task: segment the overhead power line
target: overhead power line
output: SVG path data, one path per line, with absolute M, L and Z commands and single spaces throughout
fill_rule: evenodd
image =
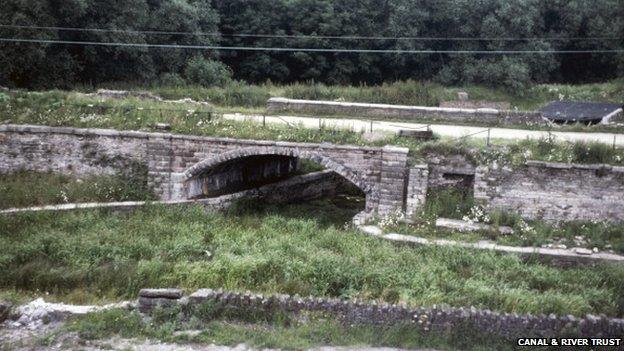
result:
M 135 34 L 168 35 L 206 36 L 219 37 L 260 38 L 317 39 L 352 40 L 401 40 L 424 41 L 582 41 L 623 40 L 624 38 L 620 37 L 606 36 L 582 37 L 439 37 L 397 36 L 393 37 L 377 36 L 368 36 L 346 35 L 342 36 L 326 35 L 311 35 L 265 34 L 239 33 L 199 32 L 177 31 L 141 30 L 117 29 L 95 28 L 62 27 L 54 26 L 36 26 L 16 25 L 0 24 L 0 28 L 26 29 L 87 32 L 120 33 Z
M 372 53 L 415 54 L 480 54 L 489 55 L 512 54 L 573 54 L 596 53 L 624 53 L 624 49 L 574 50 L 413 50 L 391 49 L 350 49 L 328 48 L 306 48 L 284 47 L 260 47 L 238 46 L 191 45 L 165 44 L 135 43 L 111 42 L 76 41 L 36 39 L 8 38 L 0 38 L 0 42 L 25 43 L 58 44 L 74 45 L 97 46 L 139 47 L 146 48 L 187 49 L 212 50 L 243 51 L 262 51 L 285 52 L 314 52 L 337 53 Z

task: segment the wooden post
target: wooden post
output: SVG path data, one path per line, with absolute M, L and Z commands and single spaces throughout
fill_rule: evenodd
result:
M 262 124 L 264 128 L 266 124 L 265 117 L 266 119 L 266 117 L 263 113 L 262 118 Z
M 373 130 L 373 121 L 371 118 L 370 123 L 370 131 L 372 134 Z
M 490 136 L 491 128 L 488 128 L 487 133 L 487 139 L 486 144 L 489 148 L 490 144 Z

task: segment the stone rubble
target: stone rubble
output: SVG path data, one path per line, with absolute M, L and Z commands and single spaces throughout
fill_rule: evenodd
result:
M 513 228 L 506 226 L 495 226 L 482 223 L 471 222 L 460 220 L 444 218 L 438 218 L 436 221 L 436 227 L 463 232 L 491 231 L 495 231 L 505 235 L 509 235 L 513 234 Z
M 46 324 L 63 320 L 72 315 L 82 315 L 93 312 L 116 308 L 123 308 L 130 309 L 134 307 L 133 303 L 127 301 L 99 306 L 91 305 L 70 305 L 62 303 L 53 303 L 45 302 L 43 298 L 38 298 L 27 304 L 19 306 L 15 308 L 10 318 L 4 321 L 3 326 L 11 328 L 26 328 L 32 330 L 36 329 Z

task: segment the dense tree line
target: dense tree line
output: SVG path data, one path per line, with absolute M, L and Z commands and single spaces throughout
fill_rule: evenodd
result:
M 1 37 L 32 38 L 54 40 L 238 46 L 362 49 L 473 50 L 586 50 L 623 48 L 624 40 L 570 40 L 562 38 L 624 37 L 624 1 L 618 0 L 470 0 L 273 0 L 0 0 L 0 24 L 111 29 L 118 31 L 73 31 L 0 28 Z M 509 55 L 336 53 L 232 51 L 70 45 L 0 42 L 0 84 L 31 87 L 69 87 L 79 84 L 96 84 L 113 81 L 172 84 L 194 83 L 206 85 L 225 84 L 231 77 L 253 82 L 270 80 L 274 82 L 313 81 L 335 84 L 369 84 L 406 79 L 433 80 L 448 84 L 474 83 L 520 90 L 529 83 L 553 81 L 577 83 L 610 79 L 624 75 L 624 54 L 529 54 Z M 517 40 L 371 40 L 355 39 L 230 36 L 242 33 L 323 36 L 521 38 L 560 38 L 556 40 L 537 39 Z M 131 30 L 150 31 L 220 33 L 221 35 L 197 35 L 138 33 Z

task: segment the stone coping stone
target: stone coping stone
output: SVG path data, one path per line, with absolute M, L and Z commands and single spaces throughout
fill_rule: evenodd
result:
M 366 234 L 374 236 L 379 236 L 383 234 L 383 230 L 380 228 L 376 226 L 370 225 L 365 225 L 357 227 L 359 230 Z
M 329 148 L 333 150 L 352 150 L 386 152 L 393 152 L 407 154 L 409 150 L 406 148 L 395 146 L 380 147 L 348 145 L 340 144 L 322 143 L 291 142 L 267 140 L 238 139 L 234 138 L 201 136 L 166 133 L 134 131 L 123 130 L 88 128 L 56 127 L 37 125 L 0 124 L 0 132 L 35 133 L 68 134 L 72 135 L 89 136 L 126 137 L 149 139 L 162 139 L 173 140 L 171 139 L 224 143 L 254 146 L 278 146 L 282 147 L 322 149 Z
M 183 290 L 176 288 L 144 288 L 146 289 L 141 289 L 139 293 L 139 297 L 150 298 L 181 299 L 183 295 Z
M 589 254 L 585 251 L 579 253 L 574 250 L 546 248 L 526 247 L 500 245 L 487 241 L 482 241 L 474 243 L 461 242 L 443 239 L 430 239 L 394 233 L 380 235 L 381 238 L 397 242 L 401 242 L 421 245 L 444 246 L 452 246 L 475 249 L 490 250 L 506 254 L 518 254 L 522 256 L 529 257 L 535 255 L 552 259 L 559 259 L 566 262 L 582 264 L 603 262 L 624 263 L 624 256 L 603 252 Z
M 528 166 L 545 168 L 564 169 L 572 169 L 595 170 L 606 170 L 614 172 L 624 172 L 624 167 L 620 166 L 615 166 L 608 164 L 589 164 L 569 163 L 553 162 L 534 160 L 527 160 L 524 165 Z
M 374 103 L 342 102 L 319 100 L 291 99 L 280 97 L 269 98 L 268 103 L 302 104 L 324 106 L 349 107 L 380 108 L 386 109 L 409 110 L 431 112 L 462 113 L 460 114 L 475 114 L 479 113 L 486 114 L 497 114 L 503 112 L 523 112 L 525 111 L 503 110 L 499 110 L 491 108 L 464 108 L 442 107 L 421 106 L 407 105 L 378 104 Z
M 21 208 L 12 208 L 0 210 L 0 215 L 8 215 L 29 212 L 54 211 L 64 211 L 86 209 L 99 209 L 126 210 L 130 210 L 150 204 L 178 205 L 191 204 L 204 204 L 209 202 L 209 199 L 200 199 L 198 200 L 184 200 L 162 201 L 138 201 L 116 202 L 90 203 L 75 203 L 51 205 L 40 206 Z
M 358 230 L 367 235 L 378 237 L 392 242 L 424 246 L 432 246 L 455 247 L 484 250 L 489 250 L 504 254 L 515 254 L 525 258 L 536 257 L 542 259 L 546 262 L 562 266 L 570 266 L 587 264 L 606 263 L 624 263 L 624 256 L 605 252 L 593 252 L 590 250 L 578 248 L 565 249 L 527 247 L 498 245 L 490 241 L 485 240 L 473 243 L 442 239 L 431 239 L 414 236 L 395 233 L 384 234 L 382 229 L 373 225 L 358 226 Z
M 452 230 L 456 230 L 462 232 L 489 231 L 497 231 L 504 235 L 508 235 L 513 234 L 513 228 L 506 226 L 495 226 L 482 223 L 477 223 L 460 220 L 444 218 L 438 218 L 436 221 L 436 227 L 439 227 Z

